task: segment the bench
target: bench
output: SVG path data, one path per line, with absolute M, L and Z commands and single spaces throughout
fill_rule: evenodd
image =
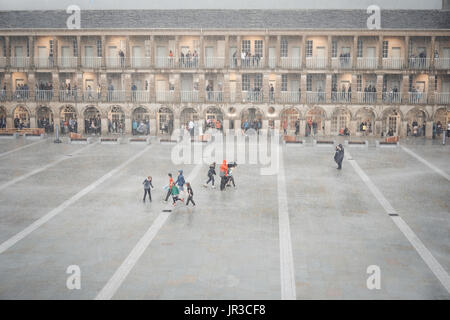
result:
M 395 147 L 399 146 L 399 142 L 398 141 L 396 142 L 388 141 L 390 142 L 386 141 L 376 141 L 376 147 Z
M 316 146 L 333 146 L 335 145 L 335 141 L 327 140 L 314 140 L 314 143 L 312 143 Z
M 148 138 L 128 138 L 128 143 L 131 144 L 142 144 L 142 143 L 146 144 L 150 144 L 150 137 L 146 137 Z
M 72 138 L 69 137 L 69 143 L 72 144 L 88 144 L 92 143 L 92 137 L 87 137 L 89 138 L 83 137 L 82 138 L 80 134 L 80 137 Z
M 367 140 L 365 141 L 351 141 L 345 140 L 344 143 L 347 146 L 364 147 L 368 147 L 368 145 L 369 145 Z
M 121 140 L 120 138 L 100 138 L 100 143 L 103 144 L 120 144 Z

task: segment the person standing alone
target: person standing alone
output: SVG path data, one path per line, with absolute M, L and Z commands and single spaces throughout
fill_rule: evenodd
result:
M 143 183 L 144 187 L 144 195 L 143 202 L 145 202 L 146 196 L 148 192 L 148 194 L 150 203 L 152 200 L 151 195 L 150 188 L 154 188 L 152 184 L 152 177 L 150 176 L 148 176 L 147 179 L 145 179 Z
M 344 157 L 344 149 L 342 145 L 343 144 L 338 144 L 340 145 L 336 146 L 336 152 L 334 158 L 335 161 L 338 165 L 337 169 L 341 170 L 342 168 L 342 164 Z

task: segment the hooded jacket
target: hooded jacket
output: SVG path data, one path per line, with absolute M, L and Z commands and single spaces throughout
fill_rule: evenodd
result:
M 221 176 L 223 172 L 223 176 L 227 176 L 228 164 L 227 166 L 226 160 L 223 160 L 223 162 L 220 168 L 221 174 Z

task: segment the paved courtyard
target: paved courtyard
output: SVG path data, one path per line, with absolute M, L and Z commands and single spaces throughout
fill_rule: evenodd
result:
M 88 145 L 54 144 L 52 139 L 32 140 L 20 139 L 0 139 L 0 299 L 309 299 L 450 299 L 450 146 L 419 138 L 402 140 L 399 147 L 376 147 L 372 139 L 368 148 L 347 146 L 342 172 L 336 169 L 333 146 L 293 145 L 282 146 L 281 169 L 278 175 L 260 175 L 261 165 L 240 164 L 235 171 L 236 189 L 221 190 L 201 187 L 206 180 L 207 164 L 174 165 L 170 159 L 173 146 L 161 144 L 154 140 L 150 145 L 108 145 L 96 143 Z M 194 190 L 197 206 L 187 208 L 180 203 L 175 208 L 163 202 L 168 171 L 176 175 L 178 169 L 183 169 Z M 81 289 L 68 290 L 66 283 L 70 275 L 66 271 L 70 265 L 79 266 L 81 273 Z M 381 289 L 369 290 L 367 267 L 379 266 Z M 152 203 L 142 203 L 142 182 L 147 175 L 153 176 Z

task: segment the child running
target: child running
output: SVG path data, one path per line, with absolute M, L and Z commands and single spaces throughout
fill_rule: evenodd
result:
M 191 186 L 189 182 L 186 183 L 187 188 L 188 198 L 186 204 L 187 207 L 189 204 L 189 202 L 193 202 L 192 203 L 195 208 L 196 205 L 193 199 L 193 191 Z
M 170 189 L 171 191 L 173 202 L 173 206 L 176 206 L 176 201 L 180 201 L 184 202 L 184 198 L 180 199 L 179 198 L 179 190 L 176 184 L 173 184 L 172 188 Z

